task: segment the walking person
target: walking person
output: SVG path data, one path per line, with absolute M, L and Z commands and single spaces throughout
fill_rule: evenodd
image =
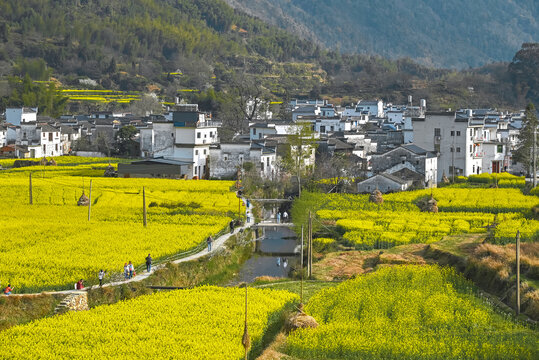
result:
M 284 210 L 283 217 L 283 222 L 288 222 L 288 213 L 285 211 Z
M 283 268 L 286 270 L 288 263 L 288 261 L 285 257 L 283 260 Z
M 8 296 L 12 294 L 13 288 L 12 289 L 11 284 L 8 284 L 6 288 L 3 290 L 4 294 L 4 295 Z
M 207 238 L 208 253 L 209 252 L 211 252 L 212 248 L 213 239 L 211 235 Z
M 132 265 L 132 261 L 129 261 L 128 269 L 129 271 L 129 279 L 133 278 L 134 268 L 133 263 Z
M 124 280 L 127 280 L 129 277 L 129 266 L 126 262 L 124 265 Z
M 229 223 L 230 230 L 231 235 L 234 231 L 234 220 L 231 220 L 230 225 Z
M 281 214 L 279 211 L 277 214 L 277 223 L 279 224 L 281 220 Z
M 101 269 L 99 272 L 98 276 L 99 282 L 99 286 L 102 287 L 103 283 L 104 276 L 105 274 L 104 270 Z
M 146 260 L 146 264 L 147 272 L 150 273 L 151 271 L 152 263 L 152 259 L 151 254 L 148 254 L 148 255 L 145 260 Z
M 277 263 L 276 261 L 278 267 L 280 267 L 281 263 L 281 259 L 279 256 L 277 259 Z

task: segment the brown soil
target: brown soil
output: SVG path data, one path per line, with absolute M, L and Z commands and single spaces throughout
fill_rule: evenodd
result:
M 366 273 L 373 271 L 376 266 L 381 265 L 412 264 L 424 264 L 428 262 L 421 255 L 425 245 L 421 244 L 413 244 L 411 245 L 401 246 L 403 252 L 395 253 L 384 252 L 384 250 L 368 251 L 353 251 L 329 253 L 324 256 L 321 260 L 313 265 L 313 272 L 317 279 L 327 281 L 347 279 Z

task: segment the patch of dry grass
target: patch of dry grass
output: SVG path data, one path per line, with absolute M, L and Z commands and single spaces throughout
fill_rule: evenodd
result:
M 505 280 L 513 276 L 516 270 L 516 256 L 514 244 L 506 245 L 496 245 L 485 243 L 476 247 L 472 254 L 472 259 L 482 265 L 495 271 L 500 278 Z M 531 279 L 539 280 L 539 243 L 521 243 L 521 274 Z
M 285 334 L 281 332 L 276 337 L 274 340 L 264 351 L 256 360 L 288 360 L 293 358 L 281 352 L 286 345 L 286 340 L 287 338 Z
M 371 272 L 378 266 L 396 265 L 405 264 L 424 264 L 428 262 L 420 255 L 425 246 L 421 244 L 413 244 L 409 245 L 399 246 L 388 250 L 358 251 L 352 251 L 328 253 L 318 262 L 313 264 L 313 275 L 318 279 L 327 281 L 347 279 L 351 278 L 355 276 Z

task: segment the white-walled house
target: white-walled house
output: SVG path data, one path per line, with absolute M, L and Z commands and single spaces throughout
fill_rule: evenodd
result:
M 370 116 L 375 117 L 381 118 L 384 117 L 384 105 L 382 101 L 380 100 L 370 101 L 362 100 L 357 103 L 356 107 L 356 111 L 361 112 L 367 112 Z
M 322 115 L 321 114 L 321 110 L 319 106 L 310 105 L 308 106 L 302 106 L 297 108 L 292 111 L 292 121 L 296 122 L 299 117 L 318 116 Z
M 405 168 L 422 175 L 422 179 L 423 185 L 436 184 L 438 176 L 437 177 L 438 167 L 436 154 L 421 148 L 414 144 L 406 144 L 387 151 L 381 154 L 373 154 L 371 157 L 371 164 L 373 173 L 380 173 L 385 172 L 391 174 L 395 173 Z
M 0 147 L 6 146 L 7 144 L 7 134 L 8 128 L 2 125 L 0 125 Z
M 38 109 L 36 108 L 23 107 L 19 108 L 6 108 L 6 122 L 15 125 L 20 125 L 24 123 L 35 122 L 37 121 L 37 117 Z
M 272 111 L 269 110 L 270 106 L 269 102 L 258 99 L 249 99 L 246 103 L 246 114 L 252 114 L 254 109 L 254 114 L 253 119 L 256 120 L 265 120 L 272 119 L 273 115 Z M 254 107 L 256 103 L 257 107 L 255 110 Z
M 438 160 L 438 182 L 441 181 L 444 174 L 448 177 L 453 175 L 457 176 L 461 175 L 466 176 L 483 173 L 483 163 L 484 151 L 482 145 L 484 141 L 484 136 L 483 127 L 484 123 L 483 119 L 474 119 L 470 110 L 462 112 L 427 112 L 425 118 L 413 118 L 413 135 L 414 143 L 418 146 L 439 155 Z
M 275 146 L 269 146 L 263 141 L 252 141 L 249 142 L 221 143 L 210 148 L 210 177 L 215 178 L 235 178 L 237 175 L 237 170 L 241 168 L 247 163 L 252 163 L 259 175 L 263 178 L 271 179 L 277 175 L 277 169 L 276 165 L 277 161 Z
M 292 134 L 295 127 L 295 123 L 294 122 L 279 120 L 273 120 L 263 123 L 258 122 L 250 124 L 249 131 L 249 139 L 253 141 L 261 140 L 267 137 L 275 135 L 287 135 Z
M 268 136 L 277 134 L 277 130 L 274 123 L 253 123 L 255 124 L 251 124 L 249 128 L 249 132 L 250 140 L 260 140 L 265 138 Z
M 487 141 L 483 143 L 483 148 L 484 154 L 482 166 L 483 172 L 494 173 L 498 173 L 507 171 L 510 167 L 509 156 L 507 156 L 507 144 L 499 141 Z
M 387 121 L 390 123 L 395 124 L 402 124 L 404 121 L 404 111 L 402 110 L 391 110 L 386 112 Z
M 29 157 L 34 158 L 60 156 L 64 153 L 59 129 L 47 124 L 37 124 L 34 122 L 29 123 L 23 123 L 15 129 L 17 134 L 15 144 L 19 146 L 26 146 L 29 151 Z
M 46 157 L 53 156 L 58 156 L 63 155 L 63 150 L 62 146 L 60 133 L 60 129 L 55 128 L 47 124 L 38 126 L 38 132 L 41 139 L 40 143 L 42 151 L 42 155 L 39 157 L 46 156 Z
M 199 112 L 194 109 L 189 109 L 186 111 L 174 111 L 167 117 L 171 120 L 154 121 L 151 127 L 140 129 L 140 136 L 141 156 L 149 158 L 161 158 L 175 160 L 192 163 L 191 174 L 185 174 L 189 178 L 209 178 L 208 166 L 210 155 L 210 145 L 217 144 L 218 140 L 217 130 L 221 123 L 206 120 L 205 114 Z

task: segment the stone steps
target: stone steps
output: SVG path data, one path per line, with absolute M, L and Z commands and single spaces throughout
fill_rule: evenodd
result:
M 71 293 L 64 298 L 56 307 L 53 314 L 61 314 L 70 311 L 82 311 L 89 310 L 87 300 L 87 292 L 83 291 L 80 291 Z

